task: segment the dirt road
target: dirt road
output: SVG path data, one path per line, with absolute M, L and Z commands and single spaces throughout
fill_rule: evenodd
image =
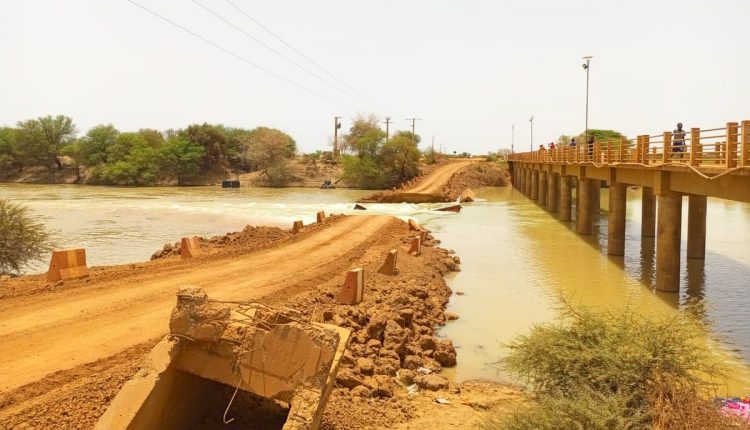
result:
M 438 193 L 449 181 L 455 173 L 472 163 L 472 161 L 464 160 L 466 161 L 459 161 L 447 164 L 439 168 L 418 183 L 413 187 L 408 189 L 407 192 L 420 193 Z
M 175 302 L 175 292 L 180 285 L 189 284 L 203 287 L 212 298 L 223 300 L 254 300 L 288 289 L 303 287 L 330 273 L 344 273 L 349 263 L 348 253 L 378 238 L 380 228 L 386 227 L 393 217 L 346 217 L 327 228 L 314 231 L 305 237 L 273 248 L 234 258 L 195 260 L 194 265 L 187 264 L 159 269 L 107 281 L 105 285 L 83 287 L 65 294 L 47 293 L 32 298 L 20 297 L 3 300 L 0 306 L 0 394 L 40 379 L 53 372 L 68 369 L 103 358 L 112 356 L 126 349 L 167 333 L 170 312 Z

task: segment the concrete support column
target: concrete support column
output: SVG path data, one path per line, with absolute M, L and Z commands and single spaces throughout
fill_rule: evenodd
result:
M 609 192 L 608 217 L 608 255 L 619 256 L 623 256 L 625 248 L 625 224 L 626 204 L 627 200 L 626 195 L 626 185 L 614 182 L 610 184 Z
M 656 204 L 656 199 L 654 193 L 653 188 L 649 187 L 642 187 L 642 209 L 641 232 L 641 237 L 655 237 L 655 226 Z
M 559 181 L 560 175 L 556 173 L 550 173 L 548 180 L 547 207 L 549 211 L 554 212 L 558 212 L 559 202 L 559 194 L 560 188 Z
M 539 186 L 538 195 L 538 203 L 543 206 L 546 206 L 547 202 L 548 180 L 548 172 L 540 172 Z
M 579 190 L 578 194 L 579 198 L 577 202 L 577 233 L 581 235 L 588 235 L 592 234 L 592 216 L 593 212 L 592 207 L 592 180 L 588 179 L 578 179 L 578 186 Z
M 531 179 L 531 183 L 530 198 L 535 201 L 539 200 L 538 199 L 539 183 L 539 171 L 535 170 L 532 170 Z
M 532 175 L 533 177 L 531 168 L 526 167 L 526 172 L 524 184 L 524 192 L 526 196 L 530 197 L 531 195 Z
M 666 192 L 658 196 L 657 242 L 656 247 L 656 289 L 660 291 L 679 292 L 680 277 L 681 220 L 682 216 L 682 193 Z
M 705 259 L 706 231 L 707 196 L 689 195 L 688 214 L 688 225 L 687 258 Z
M 559 217 L 561 221 L 571 221 L 572 201 L 572 177 L 566 175 L 561 177 L 560 184 L 560 202 L 559 209 L 560 213 Z
M 591 199 L 592 220 L 597 219 L 598 214 L 601 212 L 601 180 L 591 180 Z

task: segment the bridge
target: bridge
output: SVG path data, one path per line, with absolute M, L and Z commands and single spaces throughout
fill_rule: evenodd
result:
M 680 268 L 682 201 L 685 195 L 688 199 L 687 258 L 705 259 L 707 196 L 750 203 L 750 121 L 728 122 L 725 127 L 707 129 L 693 128 L 676 139 L 671 132 L 587 143 L 574 147 L 570 146 L 512 154 L 508 159 L 514 186 L 563 221 L 573 221 L 573 189 L 575 189 L 575 230 L 579 235 L 593 234 L 593 221 L 600 211 L 600 187 L 604 180 L 609 186 L 607 251 L 609 255 L 623 256 L 625 245 L 626 190 L 628 186 L 642 186 L 642 207 L 641 234 L 643 238 L 656 237 L 656 290 L 678 293 L 680 282 Z

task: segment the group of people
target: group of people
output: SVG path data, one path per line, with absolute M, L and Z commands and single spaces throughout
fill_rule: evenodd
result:
M 678 158 L 682 158 L 682 153 L 685 152 L 685 132 L 683 128 L 683 124 L 679 122 L 676 129 L 672 132 L 672 152 L 678 154 Z M 593 152 L 595 139 L 593 135 L 589 135 L 587 141 L 587 146 L 589 155 L 593 155 Z M 575 138 L 572 138 L 568 145 L 571 148 L 576 148 L 577 144 Z M 550 151 L 551 150 L 555 149 L 555 142 L 551 142 L 547 145 Z M 548 150 L 543 144 L 539 144 L 539 150 L 542 151 Z

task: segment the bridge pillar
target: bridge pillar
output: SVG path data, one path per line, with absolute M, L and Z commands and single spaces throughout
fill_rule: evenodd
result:
M 592 220 L 597 218 L 598 215 L 601 211 L 601 181 L 597 179 L 598 180 L 591 180 L 591 193 L 592 199 L 591 206 L 592 213 L 593 215 Z
M 656 204 L 656 200 L 653 188 L 649 187 L 642 187 L 642 211 L 641 232 L 641 236 L 645 238 L 648 237 L 655 237 L 655 226 Z
M 556 173 L 550 173 L 549 176 L 548 181 L 547 206 L 548 210 L 552 212 L 557 212 L 559 204 L 559 194 L 560 188 L 559 181 L 560 175 Z
M 560 179 L 560 205 L 559 209 L 560 213 L 559 217 L 561 221 L 571 221 L 572 201 L 572 176 L 563 175 Z
M 533 168 L 531 175 L 531 185 L 530 196 L 531 200 L 537 201 L 538 199 L 539 183 L 539 171 L 534 169 Z
M 538 202 L 540 205 L 545 206 L 547 205 L 548 178 L 548 172 L 544 171 L 539 172 L 539 176 L 540 175 L 539 179 Z
M 579 178 L 578 183 L 579 192 L 578 190 L 577 213 L 577 233 L 581 235 L 588 235 L 592 234 L 592 217 L 593 213 L 592 204 L 592 199 L 593 195 L 592 190 L 593 187 L 591 179 Z
M 532 177 L 533 175 L 532 170 L 530 167 L 526 167 L 526 172 L 524 184 L 524 191 L 525 195 L 529 197 L 531 196 Z
M 658 210 L 656 256 L 656 289 L 660 291 L 673 292 L 678 292 L 680 283 L 680 259 L 682 204 L 682 194 L 669 191 L 658 194 Z
M 524 186 L 525 188 L 526 169 L 524 168 L 519 168 L 518 174 L 518 178 L 519 182 L 518 187 L 519 191 L 524 192 L 525 190 Z
M 611 182 L 609 190 L 608 235 L 608 246 L 607 244 L 608 255 L 619 256 L 623 256 L 625 248 L 625 219 L 627 199 L 626 188 L 625 184 L 615 182 Z
M 688 229 L 687 252 L 687 258 L 705 259 L 706 229 L 707 196 L 689 195 L 688 210 Z

